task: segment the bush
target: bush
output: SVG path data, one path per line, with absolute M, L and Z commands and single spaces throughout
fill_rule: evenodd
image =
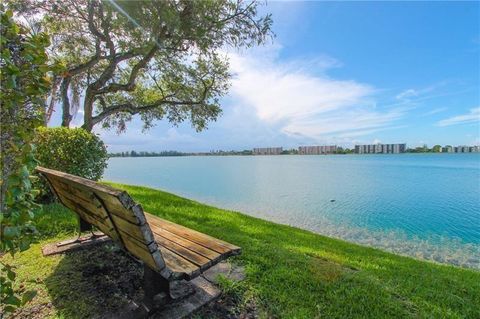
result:
M 93 180 L 98 180 L 102 177 L 104 170 L 107 166 L 107 161 L 108 157 L 106 147 L 99 137 L 81 128 L 75 128 L 71 129 L 64 127 L 48 128 L 42 127 L 37 130 L 34 142 L 36 147 L 35 156 L 41 166 L 61 171 Z

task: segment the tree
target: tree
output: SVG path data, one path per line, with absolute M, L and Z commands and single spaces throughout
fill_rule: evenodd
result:
M 16 252 L 28 249 L 35 230 L 32 224 L 33 214 L 38 205 L 33 202 L 36 192 L 32 187 L 30 175 L 36 164 L 33 154 L 32 142 L 34 135 L 34 130 L 43 123 L 45 104 L 45 99 L 49 89 L 47 74 L 50 70 L 44 48 L 49 45 L 48 38 L 45 34 L 30 35 L 26 30 L 15 23 L 12 18 L 13 13 L 0 5 L 1 12 L 0 61 L 1 70 L 0 79 L 0 218 L 0 255 L 8 253 L 13 256 Z M 0 312 L 12 312 L 15 308 L 24 304 L 34 297 L 35 291 L 22 291 L 14 288 L 13 284 L 16 278 L 14 269 L 1 260 L 0 291 L 1 308 Z
M 438 153 L 439 152 L 441 152 L 442 147 L 440 146 L 442 145 L 435 145 L 434 147 L 433 145 L 432 152 Z
M 101 124 L 104 128 L 116 127 L 119 132 L 124 131 L 128 121 L 138 114 L 143 121 L 145 129 L 151 127 L 155 121 L 166 118 L 175 125 L 188 119 L 196 130 L 203 130 L 209 121 L 216 120 L 221 112 L 219 100 L 228 90 L 231 75 L 228 70 L 228 60 L 225 49 L 229 47 L 238 48 L 262 44 L 271 34 L 271 16 L 258 17 L 257 3 L 231 0 L 155 0 L 151 1 L 47 0 L 12 0 L 12 4 L 27 21 L 53 35 L 50 57 L 66 66 L 66 72 L 57 75 L 51 93 L 53 101 L 59 101 L 62 106 L 63 126 L 68 126 L 83 102 L 83 128 L 90 131 L 96 125 Z M 50 103 L 49 115 L 54 103 Z

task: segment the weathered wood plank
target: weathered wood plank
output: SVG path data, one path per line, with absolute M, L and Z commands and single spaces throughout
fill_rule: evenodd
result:
M 129 236 L 134 238 L 146 245 L 150 244 L 150 243 L 154 242 L 154 238 L 152 233 L 148 225 L 149 224 L 140 225 L 136 225 L 129 222 L 117 216 L 112 214 L 111 217 L 114 224 L 116 225 L 117 229 L 122 231 Z M 121 237 L 124 237 L 123 233 Z
M 231 254 L 239 253 L 241 248 L 228 243 L 207 235 L 193 230 L 183 226 L 176 224 L 153 215 L 145 212 L 145 215 L 149 224 L 165 229 L 174 234 L 188 239 L 194 242 L 217 252 L 222 253 L 233 253 Z
M 123 243 L 127 251 L 139 259 L 147 264 L 150 268 L 158 271 L 162 270 L 163 267 L 159 267 L 153 255 L 148 249 L 148 248 L 144 246 L 138 245 L 132 240 L 124 240 Z
M 137 241 L 135 238 L 130 237 L 123 242 L 127 250 L 127 251 L 137 258 L 144 262 L 151 268 L 158 271 L 161 270 L 154 264 L 155 254 L 161 255 L 165 264 L 167 270 L 168 268 L 168 274 L 165 278 L 169 280 L 178 279 L 190 279 L 200 274 L 200 267 L 194 264 L 167 248 L 159 246 L 156 252 L 152 253 L 148 250 L 148 248 Z
M 75 188 L 56 179 L 52 179 L 51 182 L 57 191 L 69 195 L 71 199 L 73 198 L 81 202 L 86 207 L 92 207 L 92 210 L 96 210 L 96 209 L 101 207 L 101 203 L 94 203 L 93 200 L 94 197 L 93 192 L 89 192 L 81 191 Z
M 81 197 L 75 194 L 69 190 L 59 186 L 55 181 L 53 184 L 56 190 L 58 195 L 65 197 L 72 201 L 76 202 L 83 207 L 89 211 L 92 215 L 96 215 L 100 220 L 104 220 L 108 218 L 108 215 L 103 208 L 100 203 L 95 203 L 93 200 L 93 193 L 90 194 L 90 200 L 87 199 L 87 194 Z
M 178 236 L 169 232 L 162 228 L 152 225 L 151 226 L 152 231 L 154 234 L 156 242 L 158 237 L 162 237 L 176 243 L 205 257 L 214 262 L 221 254 L 189 240 Z
M 108 211 L 113 215 L 117 216 L 126 220 L 134 224 L 145 224 L 145 218 L 138 218 L 134 213 L 132 207 L 125 207 L 120 201 L 119 197 L 113 197 L 107 194 L 99 193 L 95 193 L 103 202 Z
M 199 275 L 201 272 L 199 267 L 180 256 L 168 249 L 164 247 L 160 246 L 159 248 L 164 259 L 166 266 L 174 273 L 173 275 L 177 278 L 182 278 L 191 279 Z
M 109 236 L 118 242 L 119 238 L 114 229 L 112 225 L 106 221 L 99 220 L 98 216 L 90 214 L 86 209 L 76 202 L 72 201 L 68 198 L 61 195 L 62 203 L 72 210 L 76 212 L 82 218 L 89 223 L 93 225 Z
M 85 198 L 82 194 L 82 192 L 87 193 L 93 193 L 100 198 L 103 202 L 102 204 L 108 207 L 109 212 L 127 220 L 131 222 L 140 224 L 145 222 L 145 218 L 142 216 L 137 217 L 136 212 L 132 209 L 134 205 L 128 206 L 124 206 L 123 202 L 129 202 L 125 199 L 130 197 L 125 193 L 127 192 L 117 190 L 113 188 L 76 176 L 40 167 L 37 170 L 48 177 L 51 182 L 58 184 L 64 189 L 71 192 L 80 197 Z M 99 187 L 92 187 L 93 184 Z M 132 203 L 134 202 L 130 199 Z
M 99 184 L 93 181 L 80 177 L 66 173 L 50 169 L 43 167 L 37 166 L 36 171 L 40 172 L 40 173 L 59 178 L 62 178 L 62 180 L 67 180 L 75 182 L 80 185 L 84 186 L 87 189 L 91 189 L 108 194 L 114 196 L 118 196 L 123 192 L 106 185 Z
M 180 256 L 199 267 L 203 270 L 211 264 L 211 260 L 201 255 L 178 244 L 162 237 L 155 237 L 156 241 L 162 250 L 162 246 L 163 247 L 168 249 Z
M 88 194 L 88 193 L 84 191 L 72 190 L 74 188 L 59 181 L 53 181 L 52 184 L 57 192 L 57 196 L 62 197 L 61 202 L 68 202 L 71 208 L 83 217 L 88 214 L 91 219 L 85 219 L 91 224 L 97 227 L 117 241 L 119 240 L 119 235 L 111 221 L 107 212 L 99 201 L 95 197 L 93 193 Z
M 119 229 L 119 231 L 123 241 L 131 241 L 135 243 L 137 245 L 143 247 L 145 247 L 145 249 L 153 253 L 154 252 L 158 250 L 158 244 L 154 241 L 148 244 L 147 244 L 141 239 L 136 238 L 125 232 L 121 229 Z

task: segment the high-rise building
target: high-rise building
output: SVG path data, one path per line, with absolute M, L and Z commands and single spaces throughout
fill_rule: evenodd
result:
M 300 146 L 298 150 L 300 155 L 314 155 L 331 154 L 335 153 L 337 150 L 337 146 L 335 145 L 331 146 L 325 145 L 323 146 Z
M 454 148 L 452 146 L 448 145 L 444 147 L 443 146 L 442 151 L 446 153 L 450 153 L 454 152 Z
M 265 148 L 254 148 L 253 151 L 253 155 L 279 155 L 282 153 L 283 149 L 282 147 L 269 147 Z
M 404 143 L 402 144 L 380 144 L 360 145 L 356 145 L 355 148 L 355 153 L 360 154 L 393 154 L 404 153 L 406 150 L 406 144 Z
M 458 146 L 454 148 L 456 153 L 466 153 L 470 152 L 470 148 L 467 146 Z

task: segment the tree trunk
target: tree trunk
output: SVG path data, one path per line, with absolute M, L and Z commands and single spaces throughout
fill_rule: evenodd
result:
M 94 125 L 92 119 L 93 111 L 94 97 L 91 92 L 90 88 L 87 88 L 85 96 L 84 105 L 84 123 L 82 127 L 84 129 L 90 132 L 92 131 Z
M 72 119 L 72 117 L 70 113 L 70 103 L 68 95 L 68 90 L 70 83 L 71 78 L 68 76 L 63 79 L 61 87 L 62 101 L 62 126 L 65 127 L 69 127 Z
M 72 117 L 69 113 L 69 108 L 67 108 L 66 109 L 65 104 L 63 104 L 63 110 L 62 121 L 61 126 L 65 127 L 69 127 Z
M 46 110 L 44 118 L 45 124 L 45 126 L 47 126 L 49 122 L 54 111 L 56 99 L 55 98 L 58 90 L 59 82 L 59 78 L 55 75 L 52 82 L 52 86 L 50 96 L 50 101 Z

